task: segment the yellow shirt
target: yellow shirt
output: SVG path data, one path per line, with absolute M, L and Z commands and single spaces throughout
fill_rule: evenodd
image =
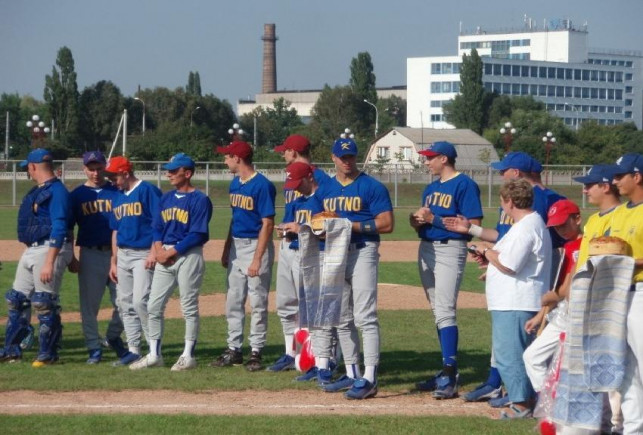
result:
M 616 208 L 612 208 L 603 213 L 599 212 L 594 214 L 589 217 L 584 227 L 584 231 L 579 252 L 579 256 L 576 265 L 576 270 L 587 261 L 588 255 L 589 241 L 595 238 L 600 237 L 608 233 L 612 219 L 612 213 Z
M 610 236 L 618 237 L 626 241 L 629 246 L 631 256 L 635 259 L 643 258 L 643 203 L 633 206 L 629 202 L 616 208 L 613 213 L 610 232 Z M 643 269 L 635 269 L 633 280 L 635 282 L 643 282 Z

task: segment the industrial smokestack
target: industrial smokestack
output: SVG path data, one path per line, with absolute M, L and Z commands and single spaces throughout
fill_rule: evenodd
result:
M 261 39 L 264 41 L 263 56 L 262 93 L 273 93 L 277 91 L 276 55 L 276 43 L 277 39 L 275 31 L 275 24 L 264 24 L 264 34 Z

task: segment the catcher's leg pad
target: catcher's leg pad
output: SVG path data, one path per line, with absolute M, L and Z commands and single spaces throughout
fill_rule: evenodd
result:
M 31 303 L 26 295 L 13 289 L 6 292 L 5 296 L 8 306 L 8 318 L 5 336 L 5 342 L 4 357 L 17 357 L 21 356 L 21 351 L 20 344 L 25 337 L 29 334 L 29 319 L 26 315 L 31 314 L 29 310 Z
M 40 323 L 39 336 L 39 353 L 37 359 L 40 361 L 45 361 L 52 360 L 57 358 L 57 353 L 62 336 L 62 326 L 60 314 L 60 307 L 58 304 L 58 296 L 56 295 L 44 292 L 35 292 L 32 298 L 32 304 L 37 314 Z

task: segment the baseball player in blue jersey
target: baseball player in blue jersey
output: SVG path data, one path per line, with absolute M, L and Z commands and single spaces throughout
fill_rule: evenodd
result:
M 295 368 L 295 351 L 293 347 L 293 341 L 294 333 L 298 325 L 299 304 L 298 295 L 300 284 L 299 261 L 299 246 L 296 233 L 283 232 L 284 225 L 295 221 L 294 210 L 294 201 L 302 195 L 295 189 L 284 186 L 285 213 L 282 223 L 276 227 L 277 233 L 282 239 L 280 246 L 279 259 L 277 267 L 276 288 L 276 296 L 277 312 L 282 324 L 285 346 L 285 353 L 271 366 L 266 369 L 275 372 Z M 308 165 L 310 164 L 310 142 L 306 137 L 299 135 L 291 135 L 280 145 L 273 150 L 282 154 L 287 164 L 298 162 Z M 328 175 L 322 170 L 315 168 L 313 173 L 318 185 L 329 179 Z
M 474 224 L 479 225 L 483 216 L 478 185 L 469 177 L 457 171 L 455 165 L 457 155 L 454 145 L 448 142 L 436 142 L 427 149 L 418 153 L 426 157 L 425 165 L 433 175 L 440 177 L 428 185 L 422 195 L 422 207 L 415 213 L 410 216 L 410 223 L 421 239 L 418 258 L 421 280 L 434 314 L 438 336 L 441 347 L 443 369 L 437 376 L 416 385 L 420 391 L 431 391 L 434 398 L 441 399 L 449 399 L 457 396 L 457 359 L 458 329 L 456 321 L 456 312 L 457 298 L 467 256 L 467 243 L 472 236 L 447 230 L 441 219 L 461 215 Z
M 24 197 L 18 213 L 18 239 L 27 246 L 18 264 L 12 289 L 4 295 L 8 305 L 8 316 L 4 346 L 0 351 L 0 361 L 11 361 L 20 360 L 22 356 L 21 341 L 29 333 L 31 306 L 35 309 L 40 324 L 39 333 L 39 350 L 37 358 L 32 363 L 32 367 L 42 367 L 58 361 L 58 349 L 62 334 L 59 300 L 59 292 L 63 274 L 72 257 L 71 234 L 68 230 L 71 217 L 69 194 L 62 182 L 53 173 L 53 155 L 47 150 L 38 148 L 30 152 L 25 160 L 20 163 L 21 168 L 26 168 L 30 178 L 37 184 Z
M 363 399 L 377 395 L 377 369 L 380 353 L 380 335 L 377 311 L 377 281 L 379 258 L 378 250 L 380 238 L 379 234 L 392 232 L 394 227 L 394 218 L 389 194 L 384 185 L 356 168 L 357 146 L 352 139 L 342 138 L 335 142 L 332 149 L 332 159 L 336 168 L 336 176 L 316 192 L 323 201 L 324 209 L 329 212 L 334 212 L 352 222 L 352 232 L 347 260 L 346 277 L 350 302 L 344 309 L 348 311 L 341 314 L 343 319 L 351 319 L 338 326 L 337 330 L 346 368 L 347 374 L 331 384 L 331 370 L 320 368 L 318 375 L 319 383 L 325 391 L 331 392 L 349 389 L 345 395 L 348 399 Z M 357 328 L 362 332 L 364 356 L 364 375 L 360 376 L 359 361 L 359 339 Z
M 117 302 L 123 323 L 128 344 L 128 353 L 118 360 L 120 365 L 128 365 L 141 358 L 141 345 L 142 335 L 149 343 L 147 306 L 154 267 L 157 259 L 152 249 L 153 239 L 152 220 L 158 210 L 161 191 L 155 186 L 136 177 L 130 162 L 126 157 L 117 156 L 110 159 L 106 170 L 113 184 L 122 192 L 112 202 L 113 213 L 109 224 L 113 231 L 112 240 L 112 255 L 110 271 L 110 278 L 117 283 Z
M 82 326 L 87 348 L 89 352 L 88 364 L 98 364 L 102 358 L 101 342 L 98 331 L 97 317 L 106 287 L 108 287 L 113 308 L 112 317 L 108 325 L 106 336 L 109 344 L 116 352 L 118 358 L 122 358 L 128 352 L 121 339 L 123 324 L 119 315 L 116 303 L 116 285 L 109 279 L 112 251 L 112 231 L 109 223 L 112 212 L 112 202 L 119 194 L 117 188 L 105 180 L 104 173 L 106 159 L 100 151 L 88 151 L 83 156 L 84 171 L 87 177 L 87 181 L 72 191 L 70 197 L 73 216 L 72 226 L 78 225 L 76 245 L 80 247 L 78 260 L 73 258 L 70 268 L 78 272 L 79 295 Z
M 268 294 L 270 285 L 274 255 L 274 246 L 272 242 L 272 232 L 274 228 L 275 202 L 276 191 L 274 185 L 263 175 L 255 171 L 252 162 L 253 150 L 247 142 L 235 141 L 229 145 L 217 148 L 217 152 L 225 155 L 225 163 L 235 176 L 230 185 L 229 194 L 232 216 L 230 227 L 222 255 L 222 265 L 227 268 L 227 280 L 226 317 L 228 325 L 227 349 L 210 365 L 217 367 L 243 364 L 242 350 L 245 316 L 245 301 L 250 296 L 251 320 L 249 340 L 252 352 L 246 363 L 246 370 L 255 371 L 262 369 L 262 350 L 266 343 Z
M 194 353 L 199 330 L 198 298 L 205 270 L 203 254 L 203 246 L 209 239 L 209 223 L 212 216 L 212 204 L 208 196 L 198 190 L 190 183 L 195 171 L 195 162 L 184 153 L 178 153 L 164 167 L 170 182 L 175 189 L 163 195 L 160 202 L 160 210 L 155 214 L 153 223 L 154 235 L 154 250 L 157 262 L 154 273 L 148 306 L 149 320 L 150 353 L 144 358 L 130 365 L 130 369 L 135 370 L 158 366 L 163 366 L 161 343 L 163 332 L 165 307 L 172 293 L 178 284 L 182 311 L 186 325 L 184 350 L 177 362 L 172 366 L 171 371 L 182 371 L 196 368 L 197 362 Z

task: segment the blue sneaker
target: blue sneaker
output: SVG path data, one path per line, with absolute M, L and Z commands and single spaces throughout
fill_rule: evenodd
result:
M 266 369 L 267 371 L 276 372 L 291 370 L 295 368 L 295 358 L 289 355 L 284 354 L 271 366 Z
M 496 408 L 501 408 L 508 407 L 511 403 L 508 397 L 508 395 L 504 395 L 494 399 L 489 400 L 488 402 L 491 407 Z
M 434 398 L 439 400 L 444 399 L 449 399 L 454 398 L 458 396 L 458 388 L 457 383 L 458 379 L 458 375 L 452 378 L 447 375 L 443 375 L 438 377 L 436 381 L 436 387 L 432 394 Z
M 374 397 L 377 393 L 377 382 L 373 383 L 364 378 L 361 378 L 354 381 L 352 388 L 345 393 L 345 398 L 352 400 L 359 400 L 366 399 L 370 397 Z
M 473 390 L 469 392 L 463 396 L 464 400 L 468 402 L 473 402 L 484 401 L 497 398 L 502 395 L 502 387 L 496 388 L 488 384 L 484 383 L 478 386 Z
M 128 352 L 117 361 L 112 364 L 114 367 L 121 366 L 127 366 L 134 362 L 139 361 L 137 360 L 141 359 L 141 355 L 128 351 L 126 351 Z
M 35 339 L 34 327 L 32 325 L 28 325 L 28 333 L 26 337 L 22 340 L 20 344 L 20 348 L 23 350 L 30 350 L 33 346 Z
M 318 385 L 321 387 L 323 386 L 331 383 L 332 375 L 332 371 L 328 369 L 318 369 L 317 376 Z
M 442 376 L 442 372 L 438 372 L 437 374 L 430 378 L 425 381 L 417 383 L 416 385 L 416 389 L 420 391 L 432 392 L 433 391 L 437 388 L 437 379 Z
M 308 381 L 317 380 L 318 368 L 316 367 L 312 367 L 312 368 L 302 375 L 299 376 L 295 378 L 295 381 L 300 382 L 304 382 Z
M 94 364 L 99 364 L 102 359 L 102 349 L 98 348 L 100 349 L 95 349 L 89 350 L 89 357 L 86 362 L 86 363 L 91 365 Z
M 334 382 L 327 384 L 321 385 L 322 391 L 331 393 L 334 392 L 338 392 L 348 390 L 354 385 L 355 379 L 351 378 L 346 375 L 344 375 Z

